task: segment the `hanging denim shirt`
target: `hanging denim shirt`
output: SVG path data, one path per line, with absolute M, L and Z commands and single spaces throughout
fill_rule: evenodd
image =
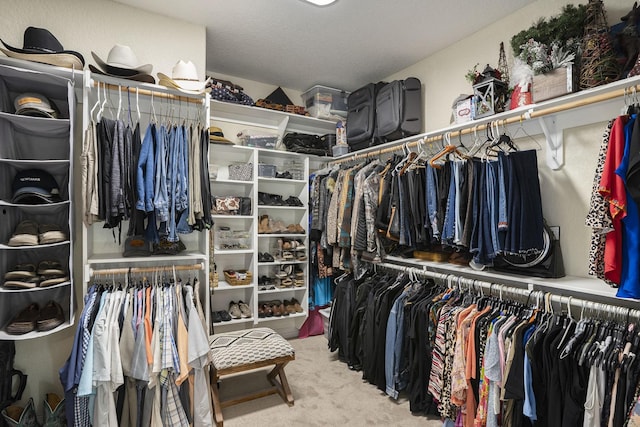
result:
M 154 151 L 157 137 L 155 124 L 150 124 L 147 128 L 143 141 L 137 166 L 137 177 L 136 184 L 137 196 L 136 209 L 146 212 L 151 212 L 154 208 L 154 176 L 155 168 Z
M 167 173 L 166 165 L 167 155 L 167 141 L 168 137 L 166 128 L 162 125 L 157 135 L 157 138 L 155 160 L 155 180 L 154 201 L 154 205 L 156 213 L 156 220 L 160 222 L 167 221 L 169 216 L 168 209 L 168 196 L 166 179 Z

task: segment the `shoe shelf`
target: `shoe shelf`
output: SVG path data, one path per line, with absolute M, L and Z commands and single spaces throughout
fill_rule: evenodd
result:
M 238 180 L 226 179 L 216 179 L 211 182 L 217 183 L 232 184 L 249 185 L 253 185 L 253 181 Z
M 242 294 L 254 314 L 253 327 L 264 320 L 255 316 L 261 303 L 258 298 L 271 294 L 284 297 L 295 295 L 302 305 L 303 313 L 293 315 L 268 318 L 270 322 L 278 320 L 284 323 L 273 323 L 273 329 L 300 327 L 308 314 L 308 278 L 306 265 L 308 260 L 280 259 L 275 256 L 278 250 L 278 239 L 298 240 L 307 247 L 309 243 L 306 229 L 308 224 L 308 181 L 310 160 L 316 157 L 297 153 L 237 145 L 215 145 L 217 174 L 212 181 L 212 193 L 216 195 L 232 195 L 231 192 L 246 190 L 241 196 L 249 196 L 253 199 L 252 222 L 232 222 L 234 218 L 226 217 L 213 217 L 217 224 L 232 226 L 243 223 L 250 231 L 253 242 L 251 253 L 233 257 L 221 251 L 214 251 L 214 261 L 221 278 L 225 268 L 239 269 L 243 268 L 254 272 L 254 282 L 263 275 L 271 276 L 269 270 L 277 270 L 288 265 L 304 270 L 304 286 L 261 291 L 255 283 L 243 291 L 219 286 L 213 289 L 212 305 L 222 308 Z M 335 131 L 335 122 L 258 108 L 211 101 L 211 124 L 220 127 L 227 138 L 234 142 L 235 135 L 247 129 L 258 132 L 277 134 L 281 138 L 286 132 L 301 132 L 322 135 Z M 227 182 L 226 167 L 233 162 L 253 162 L 253 181 L 241 181 L 244 187 Z M 304 229 L 304 233 L 292 233 L 288 231 L 269 233 L 259 231 L 282 230 L 290 225 Z M 260 253 L 270 253 L 277 260 L 270 262 L 261 262 Z M 290 206 L 283 202 L 291 197 L 290 203 L 297 198 L 303 206 Z M 268 200 L 282 200 L 283 204 L 264 202 Z M 268 217 L 268 229 L 260 220 Z M 287 323 L 286 319 L 296 319 L 291 323 Z M 245 323 L 236 327 L 248 327 Z M 306 248 L 303 253 L 308 257 Z
M 253 216 L 251 215 L 228 215 L 216 214 L 212 214 L 212 219 L 213 217 L 214 221 L 218 219 L 236 219 L 253 220 Z
M 269 182 L 281 184 L 307 184 L 307 180 L 300 180 L 290 179 L 280 178 L 260 177 L 259 175 L 258 180 L 260 182 Z
M 276 238 L 280 237 L 289 238 L 295 238 L 306 239 L 306 234 L 298 233 L 261 233 L 257 235 L 260 238 Z
M 257 322 L 259 323 L 276 321 L 281 320 L 300 318 L 305 318 L 307 317 L 307 313 L 308 312 L 304 311 L 301 313 L 292 313 L 286 316 L 276 316 L 262 317 L 258 318 Z
M 30 249 L 34 249 L 54 247 L 61 246 L 70 245 L 70 240 L 65 240 L 65 241 L 47 244 L 42 244 L 26 246 L 9 246 L 5 244 L 0 244 L 0 250 L 23 250 L 27 248 Z
M 232 320 L 216 322 L 211 322 L 214 327 L 230 325 L 237 325 L 241 324 L 254 323 L 254 319 L 255 318 L 251 317 L 250 318 L 230 319 Z
M 73 270 L 74 248 L 72 216 L 74 211 L 71 199 L 74 176 L 74 136 L 77 99 L 75 93 L 76 77 L 71 73 L 59 73 L 56 68 L 26 61 L 18 61 L 7 58 L 0 58 L 0 83 L 4 90 L 0 92 L 2 105 L 13 105 L 18 96 L 31 92 L 47 98 L 57 109 L 57 118 L 36 117 L 0 111 L 0 132 L 3 137 L 0 149 L 0 263 L 0 340 L 26 340 L 54 334 L 74 325 L 75 297 Z M 31 169 L 40 169 L 54 179 L 61 202 L 48 203 L 43 200 L 40 204 L 13 203 L 13 183 L 18 173 Z M 19 289 L 7 289 L 3 287 L 5 274 L 20 264 L 33 264 L 37 267 L 41 261 L 55 261 L 68 278 L 66 282 L 48 286 Z M 26 229 L 18 230 L 18 225 L 27 220 L 33 221 L 38 226 L 46 224 L 56 225 L 65 235 L 65 240 L 53 243 L 17 246 L 8 246 L 8 242 L 13 235 L 34 234 Z M 41 317 L 47 304 L 54 300 L 62 312 L 40 320 L 61 322 L 52 330 L 38 330 L 34 313 Z M 6 333 L 6 326 L 15 321 L 27 325 L 29 332 L 12 334 Z M 28 309 L 37 303 L 38 311 Z M 37 271 L 32 271 L 33 276 L 38 276 Z
M 255 250 L 251 249 L 215 249 L 214 251 L 214 255 L 229 255 L 248 254 L 253 254 Z
M 288 261 L 282 261 L 264 262 L 260 262 L 259 261 L 258 266 L 275 266 L 280 265 L 301 264 L 306 264 L 308 260 L 290 260 Z
M 70 320 L 65 322 L 53 329 L 48 331 L 35 331 L 29 332 L 25 334 L 19 335 L 15 335 L 9 334 L 3 331 L 0 331 L 0 340 L 9 340 L 18 341 L 39 338 L 56 333 L 73 326 L 75 320 L 75 316 L 73 315 Z
M 259 290 L 257 291 L 258 295 L 263 295 L 276 294 L 299 291 L 305 291 L 307 290 L 306 286 L 304 287 L 296 287 L 280 288 L 263 290 Z
M 26 289 L 8 289 L 0 286 L 0 293 L 21 293 L 38 292 L 42 292 L 71 285 L 71 281 L 67 281 L 59 284 L 43 287 L 38 287 Z
M 273 210 L 271 209 L 278 210 L 280 209 L 285 210 L 295 210 L 306 211 L 306 207 L 302 206 L 303 207 L 297 206 L 290 206 L 270 205 L 258 205 L 258 209 L 261 210 Z
M 18 203 L 14 203 L 4 200 L 0 199 L 0 206 L 16 207 L 31 208 L 36 206 L 34 205 L 24 204 Z M 50 203 L 46 205 L 40 205 L 36 208 L 47 208 L 51 209 L 60 206 L 70 205 L 68 204 L 72 203 L 68 200 L 64 200 L 59 202 Z
M 233 286 L 229 284 L 225 281 L 219 281 L 217 287 L 213 288 L 212 289 L 214 293 L 218 291 L 226 291 L 242 289 L 251 289 L 255 286 L 254 284 L 242 285 Z

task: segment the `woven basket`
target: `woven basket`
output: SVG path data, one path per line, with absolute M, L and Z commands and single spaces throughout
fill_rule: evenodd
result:
M 244 279 L 239 279 L 234 276 L 231 276 L 228 271 L 224 271 L 225 280 L 229 285 L 234 286 L 239 286 L 248 285 L 252 283 L 252 274 L 250 271 L 246 271 L 246 278 Z
M 247 181 L 251 181 L 253 178 L 253 163 L 246 163 L 244 164 L 234 164 L 228 165 L 229 179 L 234 180 Z

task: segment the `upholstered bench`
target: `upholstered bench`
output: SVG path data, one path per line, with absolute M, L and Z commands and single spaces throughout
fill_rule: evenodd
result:
M 211 379 L 211 396 L 216 424 L 221 427 L 223 423 L 222 408 L 230 406 L 273 394 L 278 393 L 289 406 L 293 406 L 294 400 L 284 370 L 288 362 L 295 359 L 295 352 L 292 346 L 281 336 L 269 328 L 261 328 L 216 334 L 210 338 L 210 355 L 212 360 Z M 223 376 L 261 368 L 272 365 L 276 365 L 267 375 L 267 379 L 274 386 L 264 390 L 250 393 L 231 400 L 221 401 L 219 396 L 218 383 Z

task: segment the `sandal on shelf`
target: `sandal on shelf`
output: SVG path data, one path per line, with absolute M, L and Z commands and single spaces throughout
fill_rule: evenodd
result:
M 287 277 L 281 281 L 281 286 L 285 288 L 292 287 L 293 285 L 293 280 Z
M 307 259 L 306 253 L 304 252 L 298 252 L 297 256 L 297 260 L 300 261 L 306 261 Z
M 273 233 L 273 231 L 270 225 L 270 221 L 269 216 L 265 214 L 265 215 L 260 216 L 258 227 L 258 233 L 261 234 L 268 234 Z
M 287 232 L 287 228 L 284 223 L 284 222 L 280 220 L 277 220 L 272 222 L 271 229 L 272 229 L 272 233 L 282 233 Z
M 288 251 L 284 251 L 282 254 L 283 259 L 286 260 L 293 260 L 294 258 L 293 253 Z

